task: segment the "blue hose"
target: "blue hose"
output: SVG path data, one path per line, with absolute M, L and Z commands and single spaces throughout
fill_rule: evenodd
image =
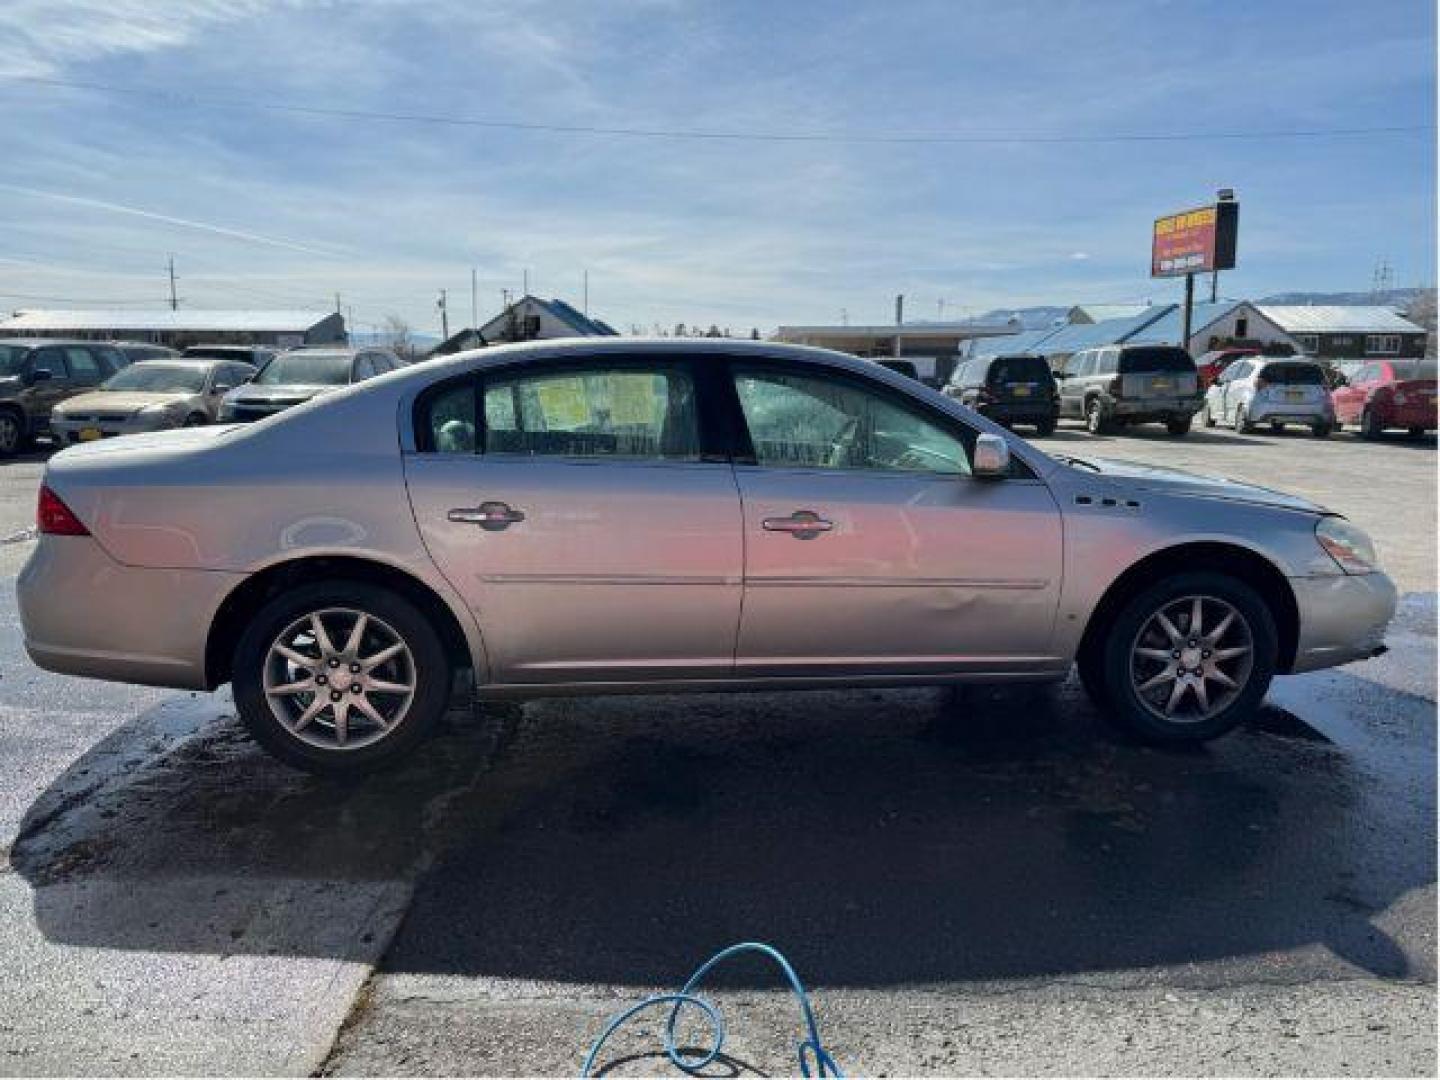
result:
M 593 1044 L 582 1067 L 582 1077 L 592 1077 L 596 1059 L 611 1036 L 633 1016 L 656 1005 L 666 1004 L 671 1006 L 664 1033 L 664 1051 L 672 1064 L 687 1073 L 695 1073 L 712 1063 L 721 1054 L 726 1036 L 725 1024 L 717 1006 L 696 994 L 696 988 L 710 970 L 730 957 L 746 952 L 757 952 L 770 958 L 779 966 L 799 1004 L 807 1035 L 796 1048 L 802 1077 L 840 1078 L 844 1075 L 823 1046 L 810 1002 L 804 986 L 788 960 L 776 949 L 763 943 L 744 942 L 730 946 L 713 956 L 697 969 L 679 992 L 653 995 L 642 1000 L 613 1017 Z M 686 1056 L 677 1045 L 676 1028 L 681 1012 L 687 1006 L 695 1007 L 703 1014 L 711 1030 L 712 1042 L 708 1052 L 694 1056 Z

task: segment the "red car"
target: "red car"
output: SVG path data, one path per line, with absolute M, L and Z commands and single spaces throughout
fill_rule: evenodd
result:
M 1253 347 L 1230 347 L 1207 352 L 1196 359 L 1196 364 L 1200 387 L 1202 391 L 1208 388 L 1229 365 L 1241 357 L 1258 355 L 1261 349 Z
M 1352 377 L 1332 391 L 1337 428 L 1345 424 L 1358 424 L 1363 438 L 1378 438 L 1385 429 L 1400 428 L 1417 437 L 1437 428 L 1437 368 L 1435 360 L 1386 360 L 1366 362 Z

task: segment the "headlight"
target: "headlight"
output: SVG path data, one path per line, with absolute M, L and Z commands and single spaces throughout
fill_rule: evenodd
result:
M 1336 517 L 1324 517 L 1316 524 L 1316 537 L 1319 544 L 1347 574 L 1364 574 L 1378 571 L 1380 567 L 1378 553 L 1373 541 L 1364 531 L 1342 518 Z

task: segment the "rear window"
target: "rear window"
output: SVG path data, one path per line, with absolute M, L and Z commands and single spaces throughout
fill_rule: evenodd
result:
M 987 381 L 993 385 L 1020 382 L 1049 382 L 1052 378 L 1048 363 L 1042 357 L 1004 357 L 993 361 L 989 371 Z
M 1403 380 L 1424 379 L 1437 379 L 1437 365 L 1435 361 L 1422 361 L 1411 364 L 1398 364 L 1394 365 L 1396 377 Z
M 1120 374 L 1176 373 L 1194 373 L 1196 369 L 1193 361 L 1184 350 L 1172 347 L 1138 347 L 1125 350 L 1121 355 Z
M 297 351 L 283 354 L 271 360 L 252 381 L 258 385 L 345 385 L 351 381 L 352 357 L 347 353 Z
M 1323 372 L 1319 365 L 1296 363 L 1266 364 L 1260 375 L 1269 383 L 1279 385 L 1316 386 L 1325 384 Z

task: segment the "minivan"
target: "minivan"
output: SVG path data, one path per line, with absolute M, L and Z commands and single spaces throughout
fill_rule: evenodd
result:
M 971 359 L 957 368 L 944 390 L 946 394 L 987 417 L 1006 426 L 1017 424 L 1034 425 L 1040 435 L 1051 435 L 1056 429 L 1060 406 L 1059 392 L 1056 381 L 1045 358 L 1037 355 L 1012 355 Z
M 1083 419 L 1091 434 L 1106 433 L 1130 424 L 1163 422 L 1170 434 L 1180 436 L 1188 432 L 1202 399 L 1196 365 L 1186 350 L 1177 346 L 1149 345 L 1114 345 L 1080 351 L 1071 356 L 1060 373 L 1060 416 Z

